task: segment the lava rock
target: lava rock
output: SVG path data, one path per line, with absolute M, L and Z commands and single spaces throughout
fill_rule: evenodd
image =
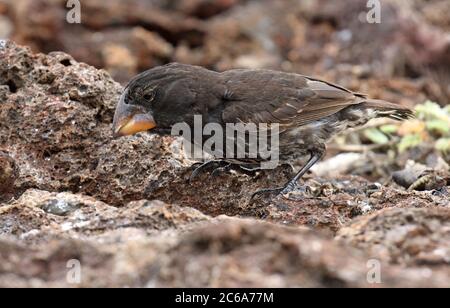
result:
M 14 193 L 14 185 L 16 180 L 18 176 L 19 171 L 17 166 L 13 158 L 3 152 L 0 152 L 0 201 L 4 201 L 11 197 L 11 194 Z

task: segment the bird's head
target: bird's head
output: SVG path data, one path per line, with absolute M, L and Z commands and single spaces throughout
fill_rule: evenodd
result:
M 116 137 L 131 135 L 141 132 L 151 130 L 168 132 L 174 124 L 182 122 L 200 112 L 196 106 L 196 93 L 192 91 L 192 79 L 190 73 L 184 65 L 170 65 L 156 68 L 147 71 L 139 75 L 132 80 L 125 89 L 121 96 L 115 112 L 113 127 L 113 132 Z

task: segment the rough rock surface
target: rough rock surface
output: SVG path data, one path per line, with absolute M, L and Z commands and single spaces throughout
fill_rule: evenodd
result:
M 14 185 L 15 181 L 18 176 L 18 169 L 14 160 L 10 156 L 3 152 L 0 152 L 0 201 L 6 201 L 11 198 L 14 191 Z
M 144 134 L 113 140 L 111 133 L 112 113 L 122 87 L 105 72 L 76 61 L 64 53 L 36 54 L 11 42 L 0 41 L 0 184 L 2 196 L 11 195 L 0 203 L 0 286 L 260 286 L 381 286 L 367 283 L 368 261 L 377 257 L 382 267 L 382 286 L 449 286 L 448 263 L 448 190 L 412 192 L 372 183 L 360 177 L 308 177 L 307 182 L 312 188 L 310 196 L 292 194 L 289 198 L 263 199 L 249 204 L 250 194 L 258 189 L 283 184 L 291 171 L 281 168 L 252 176 L 226 172 L 212 178 L 204 173 L 193 184 L 187 181 L 191 171 L 177 139 Z M 80 284 L 71 284 L 67 277 L 69 260 L 81 261 L 82 277 Z M 339 240 L 333 239 L 337 231 Z
M 338 237 L 351 244 L 389 261 L 405 265 L 431 265 L 435 267 L 450 265 L 450 208 L 419 209 L 414 208 L 402 209 L 386 209 L 370 215 L 362 217 L 339 231 Z
M 367 283 L 369 255 L 358 249 L 348 247 L 330 238 L 305 228 L 280 227 L 270 223 L 222 216 L 211 218 L 193 209 L 146 201 L 133 202 L 122 208 L 111 207 L 90 197 L 68 193 L 52 193 L 30 189 L 17 200 L 0 208 L 0 287 L 78 286 L 83 287 L 122 287 L 126 286 L 191 287 L 357 287 L 380 286 Z M 440 286 L 447 281 L 440 270 L 434 273 L 419 267 L 405 269 L 382 261 L 382 286 Z M 82 281 L 74 285 L 68 278 L 68 262 L 72 260 L 78 260 L 81 264 Z M 428 280 L 431 272 L 434 279 Z

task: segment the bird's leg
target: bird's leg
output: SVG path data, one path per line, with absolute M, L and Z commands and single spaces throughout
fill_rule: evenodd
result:
M 304 167 L 296 174 L 294 178 L 285 185 L 285 187 L 281 193 L 284 194 L 294 191 L 297 186 L 298 181 L 313 167 L 323 156 L 322 152 L 319 153 L 312 153 L 310 159 Z
M 212 160 L 202 163 L 197 163 L 192 166 L 199 166 L 195 168 L 191 175 L 189 179 L 189 182 L 191 182 L 201 173 L 213 165 L 215 165 L 223 163 L 223 161 L 219 160 Z
M 260 190 L 254 193 L 251 198 L 252 199 L 258 195 L 269 193 L 274 193 L 283 195 L 289 193 L 293 191 L 297 188 L 297 184 L 298 180 L 302 178 L 310 169 L 315 164 L 323 157 L 324 151 L 319 151 L 321 152 L 311 152 L 311 157 L 305 166 L 283 187 L 272 189 L 266 189 Z

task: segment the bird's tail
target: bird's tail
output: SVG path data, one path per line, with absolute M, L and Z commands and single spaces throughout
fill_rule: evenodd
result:
M 401 121 L 416 118 L 412 110 L 406 107 L 381 100 L 370 99 L 366 99 L 363 104 L 366 108 L 370 108 L 374 109 L 376 113 L 376 117 L 385 117 Z

